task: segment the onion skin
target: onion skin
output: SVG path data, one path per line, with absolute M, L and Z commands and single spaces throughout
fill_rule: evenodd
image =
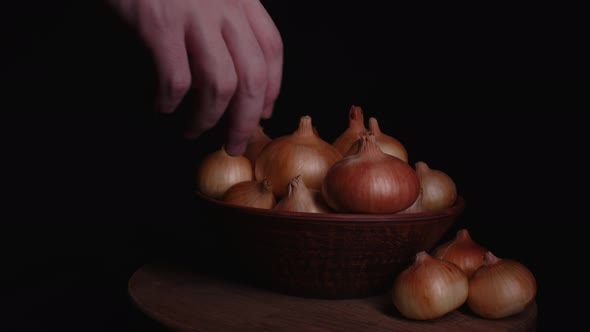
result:
M 349 109 L 349 123 L 348 127 L 332 144 L 343 156 L 347 155 L 353 144 L 358 141 L 359 137 L 363 134 L 367 133 L 368 131 L 364 124 L 364 114 L 362 108 L 354 105 Z
M 389 135 L 385 134 L 381 131 L 380 127 L 376 118 L 372 117 L 369 120 L 369 131 L 376 137 L 377 143 L 380 148 L 384 153 L 397 157 L 407 163 L 409 159 L 407 151 L 404 146 L 400 141 Z
M 240 182 L 230 187 L 224 194 L 222 200 L 227 203 L 242 206 L 266 209 L 272 209 L 276 203 L 275 197 L 272 191 L 272 184 L 269 180 L 265 179 L 261 181 L 252 180 Z
M 498 319 L 514 315 L 521 312 L 534 301 L 537 288 L 536 281 L 532 273 L 522 264 L 516 261 L 508 259 L 499 259 L 488 251 L 485 256 L 484 265 L 474 272 L 469 281 L 469 295 L 466 302 L 469 308 L 476 314 L 484 318 L 493 319 Z
M 258 181 L 267 177 L 273 184 L 273 191 L 279 199 L 287 194 L 289 182 L 295 177 L 301 175 L 308 188 L 319 190 L 326 173 L 334 163 L 343 157 L 333 146 L 322 139 L 315 133 L 309 116 L 302 116 L 300 120 L 299 128 L 292 134 L 274 139 L 263 148 L 255 164 L 255 176 Z
M 252 167 L 254 167 L 256 160 L 260 154 L 260 153 L 265 146 L 273 140 L 267 135 L 266 135 L 262 126 L 258 125 L 257 129 L 253 133 L 248 142 L 246 150 L 244 153 L 244 157 L 251 161 Z
M 462 229 L 457 232 L 456 237 L 452 240 L 442 244 L 433 250 L 432 255 L 433 257 L 451 262 L 458 266 L 465 272 L 468 277 L 472 275 L 476 270 L 484 264 L 484 256 L 488 250 L 474 241 L 471 237 L 467 229 Z
M 426 211 L 435 211 L 445 209 L 452 206 L 455 202 L 457 198 L 457 190 L 456 185 L 450 176 L 441 170 L 431 169 L 424 161 L 420 161 L 415 164 L 416 172 L 420 181 L 422 195 L 421 206 Z
M 431 320 L 442 316 L 458 308 L 465 303 L 468 295 L 468 279 L 461 269 L 452 263 L 431 257 L 426 252 L 422 251 L 416 255 L 415 262 L 396 277 L 392 289 L 392 297 L 393 303 L 400 313 L 407 318 L 418 320 Z
M 275 205 L 274 210 L 283 211 L 317 213 L 328 213 L 332 211 L 329 208 L 324 202 L 320 192 L 317 190 L 307 188 L 301 176 L 298 176 L 290 181 L 288 194 L 284 197 Z
M 221 200 L 223 195 L 229 187 L 239 182 L 253 180 L 253 173 L 252 166 L 248 159 L 242 156 L 232 156 L 226 153 L 224 146 L 205 157 L 201 162 L 197 171 L 197 189 L 206 196 L 214 199 Z
M 358 153 L 345 157 L 332 166 L 326 175 L 322 187 L 322 193 L 325 200 L 334 211 L 345 213 L 397 213 L 411 206 L 419 195 L 420 188 L 416 173 L 407 163 L 397 158 L 382 152 L 377 145 L 373 135 L 364 135 Z

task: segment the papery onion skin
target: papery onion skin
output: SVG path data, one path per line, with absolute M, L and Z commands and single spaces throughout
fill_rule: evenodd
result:
M 486 252 L 484 265 L 474 272 L 469 281 L 469 295 L 466 302 L 469 308 L 476 314 L 484 318 L 493 319 L 498 319 L 514 315 L 521 312 L 534 301 L 536 294 L 537 287 L 536 280 L 530 270 L 521 263 L 510 259 L 499 259 L 490 252 Z
M 349 124 L 346 130 L 338 136 L 336 140 L 332 144 L 343 156 L 348 154 L 348 152 L 353 144 L 358 140 L 360 136 L 368 131 L 364 124 L 364 114 L 362 108 L 358 106 L 352 105 L 349 111 Z
M 468 277 L 472 275 L 484 262 L 484 256 L 488 250 L 484 247 L 474 241 L 471 237 L 467 229 L 460 229 L 452 240 L 442 244 L 433 250 L 432 255 L 433 257 L 451 262 L 460 267 L 465 272 Z
M 416 172 L 420 181 L 422 196 L 421 206 L 427 211 L 438 211 L 452 206 L 456 202 L 457 196 L 457 190 L 456 185 L 450 176 L 441 170 L 431 169 L 428 164 L 422 161 L 418 161 L 415 165 Z
M 408 164 L 400 159 L 384 153 L 377 147 L 374 135 L 364 135 L 358 153 L 346 157 L 340 160 L 330 168 L 324 179 L 322 187 L 322 193 L 325 200 L 334 211 L 345 213 L 397 213 L 411 206 L 418 196 L 420 188 L 416 173 Z
M 265 146 L 273 140 L 264 132 L 263 127 L 259 124 L 257 128 L 253 133 L 248 142 L 244 155 L 251 163 L 253 168 L 254 167 L 256 160 L 260 154 L 260 153 Z
M 420 192 L 418 196 L 412 205 L 408 208 L 399 212 L 400 214 L 403 213 L 419 213 L 427 211 L 423 208 L 422 203 L 422 193 L 420 189 Z
M 235 184 L 228 189 L 224 194 L 222 200 L 227 203 L 242 206 L 266 209 L 272 209 L 276 203 L 276 199 L 272 191 L 272 184 L 268 179 L 264 179 L 260 181 L 253 180 L 249 181 L 243 181 Z
M 384 153 L 397 157 L 407 163 L 409 159 L 407 150 L 401 142 L 395 138 L 382 132 L 379 125 L 378 121 L 374 116 L 369 119 L 369 132 L 376 136 L 377 143 L 380 148 Z
M 416 256 L 415 262 L 397 276 L 392 287 L 392 296 L 393 304 L 401 314 L 407 318 L 418 320 L 431 320 L 442 316 L 458 308 L 463 305 L 468 295 L 468 279 L 461 269 L 452 263 L 437 259 L 432 257 L 422 250 Z
M 327 206 L 318 190 L 307 188 L 301 176 L 301 174 L 290 181 L 288 194 L 285 196 L 275 205 L 274 210 L 281 211 L 316 213 L 327 213 L 331 212 L 330 208 Z
M 197 189 L 206 196 L 214 199 L 221 200 L 223 195 L 228 188 L 239 182 L 253 180 L 253 171 L 252 166 L 249 160 L 242 156 L 232 156 L 226 153 L 224 146 L 208 155 L 201 161 L 197 171 Z
M 255 165 L 255 177 L 259 180 L 265 178 L 269 179 L 273 184 L 273 191 L 279 199 L 287 194 L 289 181 L 300 174 L 308 188 L 319 190 L 326 173 L 334 163 L 343 157 L 333 146 L 322 139 L 314 132 L 311 122 L 311 117 L 303 115 L 300 119 L 299 128 L 292 134 L 276 138 L 265 146 L 258 158 Z

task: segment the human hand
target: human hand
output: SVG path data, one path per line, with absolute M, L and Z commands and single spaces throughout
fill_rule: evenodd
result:
M 195 138 L 215 126 L 227 110 L 228 127 L 225 148 L 229 154 L 238 155 L 244 152 L 249 137 L 257 126 L 261 118 L 269 118 L 272 114 L 274 103 L 279 93 L 282 78 L 283 46 L 281 37 L 272 20 L 259 0 L 107 0 L 118 13 L 133 26 L 151 51 L 155 60 L 160 81 L 157 98 L 157 107 L 160 112 L 167 113 L 174 112 L 189 90 L 194 88 L 196 95 L 196 104 L 191 108 L 192 120 L 187 126 L 186 137 Z

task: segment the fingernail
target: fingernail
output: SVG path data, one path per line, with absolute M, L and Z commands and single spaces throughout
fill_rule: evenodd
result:
M 226 151 L 229 155 L 234 156 L 238 156 L 243 155 L 246 149 L 247 145 L 247 141 L 242 141 L 236 144 L 228 144 L 226 147 Z

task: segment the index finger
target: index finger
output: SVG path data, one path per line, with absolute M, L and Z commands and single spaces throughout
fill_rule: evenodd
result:
M 263 52 L 247 19 L 244 15 L 235 15 L 233 20 L 229 21 L 224 28 L 223 35 L 229 51 L 232 56 L 238 78 L 238 82 L 236 92 L 228 110 L 228 122 L 226 144 L 226 152 L 231 155 L 242 155 L 246 148 L 248 140 L 253 132 L 258 126 L 263 108 L 268 79 L 267 67 Z

